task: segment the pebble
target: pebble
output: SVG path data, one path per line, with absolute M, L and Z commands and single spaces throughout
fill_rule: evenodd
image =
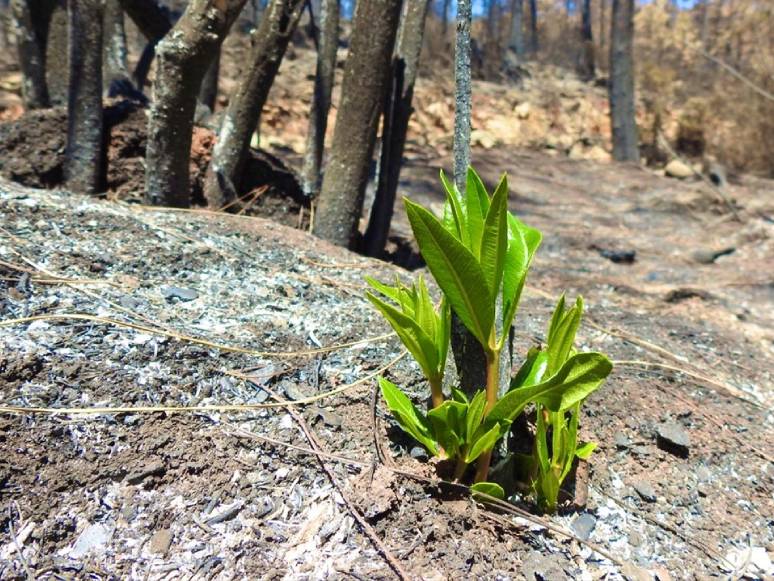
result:
M 425 461 L 429 460 L 429 456 L 427 451 L 424 447 L 420 446 L 414 446 L 410 451 L 410 455 L 411 457 L 420 461 Z
M 105 548 L 113 534 L 114 528 L 111 523 L 95 523 L 90 525 L 81 533 L 70 551 L 70 557 L 74 559 L 79 559 L 89 554 L 100 552 Z
M 162 287 L 161 293 L 168 300 L 176 298 L 182 301 L 192 301 L 199 297 L 198 292 L 192 289 L 174 286 Z
M 166 555 L 172 543 L 172 533 L 170 529 L 164 528 L 156 531 L 153 535 L 150 541 L 150 551 L 155 554 Z
M 656 502 L 657 497 L 655 491 L 650 483 L 643 481 L 636 481 L 633 485 L 633 487 L 640 497 L 647 502 Z
M 625 433 L 621 432 L 617 432 L 614 436 L 614 443 L 617 449 L 622 450 L 620 449 L 625 449 L 629 447 L 631 443 L 628 437 Z
M 685 458 L 689 456 L 690 442 L 688 435 L 682 427 L 674 422 L 666 422 L 657 427 L 657 444 L 659 448 L 680 457 Z
M 591 514 L 587 513 L 580 514 L 572 523 L 571 527 L 577 536 L 583 540 L 588 540 L 595 527 L 597 519 Z

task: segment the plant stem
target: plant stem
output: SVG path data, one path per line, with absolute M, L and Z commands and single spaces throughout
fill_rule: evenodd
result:
M 454 472 L 453 477 L 454 482 L 459 482 L 465 472 L 467 465 L 464 460 L 465 456 L 465 453 L 461 453 L 457 461 Z
M 442 390 L 442 383 L 440 378 L 428 378 L 430 385 L 431 389 L 432 407 L 434 409 L 440 406 L 444 401 Z
M 499 368 L 500 350 L 496 349 L 487 352 L 486 360 L 487 368 L 487 378 L 486 393 L 487 403 L 484 414 L 488 414 L 497 401 L 499 385 Z M 477 462 L 477 466 L 475 478 L 475 482 L 481 482 L 487 479 L 492 456 L 492 449 L 481 454 Z

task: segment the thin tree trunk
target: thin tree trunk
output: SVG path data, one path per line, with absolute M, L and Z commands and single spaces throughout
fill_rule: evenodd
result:
M 619 161 L 639 161 L 638 140 L 638 133 L 635 118 L 634 74 L 633 70 L 634 0 L 613 0 L 612 11 L 609 98 L 612 130 L 613 158 Z
M 539 47 L 537 21 L 538 16 L 537 5 L 537 0 L 529 0 L 530 18 L 530 52 L 534 54 L 537 52 Z
M 295 30 L 304 6 L 304 0 L 272 0 L 257 30 L 253 32 L 251 49 L 247 67 L 229 100 L 229 104 L 224 116 L 207 174 L 204 193 L 209 205 L 215 209 L 230 201 L 230 188 L 221 188 L 221 181 L 238 186 L 241 179 L 242 168 L 248 152 L 251 136 L 258 126 L 262 110 L 291 38 Z
M 104 25 L 104 59 L 103 64 L 104 72 L 103 76 L 105 88 L 109 88 L 111 93 L 120 92 L 124 94 L 133 88 L 128 69 L 127 58 L 128 53 L 124 25 L 124 13 L 119 0 L 107 0 L 105 4 Z
M 341 89 L 342 93 L 329 161 L 322 184 L 314 227 L 315 234 L 340 246 L 355 245 L 375 142 L 378 123 L 389 81 L 390 65 L 401 8 L 401 0 L 360 0 L 356 3 L 350 48 Z
M 46 78 L 46 51 L 49 26 L 53 11 L 57 4 L 56 0 L 12 0 L 11 6 L 14 23 L 19 62 L 22 74 L 22 93 L 24 104 L 27 109 L 45 108 L 50 106 L 50 98 Z
M 240 12 L 246 0 L 224 0 L 214 3 L 209 0 L 192 0 L 185 12 L 169 34 L 157 45 L 157 65 L 153 105 L 150 112 L 146 158 L 146 200 L 148 204 L 188 207 L 190 203 L 189 167 L 193 125 L 197 96 L 203 78 L 210 63 L 232 24 Z
M 523 22 L 523 0 L 512 0 L 511 7 L 511 25 L 509 39 L 509 50 L 516 55 L 518 61 L 520 62 L 524 55 L 525 49 L 524 45 Z
M 470 30 L 472 18 L 472 11 L 471 0 L 459 0 L 457 6 L 457 26 L 455 46 L 455 65 L 454 69 L 455 81 L 455 117 L 453 147 L 454 171 L 454 181 L 459 191 L 464 193 L 465 189 L 467 171 L 470 164 L 471 104 L 471 45 Z
M 339 0 L 322 0 L 319 15 L 320 28 L 321 32 L 317 52 L 317 62 L 312 105 L 311 104 L 309 130 L 302 174 L 302 185 L 304 193 L 311 197 L 319 192 L 321 177 L 321 167 L 324 150 L 324 144 L 334 82 L 338 40 L 339 12 Z
M 406 5 L 397 39 L 392 88 L 384 112 L 382 147 L 377 188 L 367 230 L 365 236 L 365 253 L 370 256 L 379 256 L 383 253 L 389 232 L 399 180 L 409 121 L 413 110 L 412 104 L 414 85 L 416 80 L 423 40 L 424 27 L 430 0 L 416 0 Z
M 442 33 L 444 40 L 448 33 L 449 12 L 451 0 L 443 0 L 441 19 L 442 17 Z
M 102 121 L 102 32 L 104 6 L 102 0 L 68 0 L 69 24 L 69 73 L 67 142 L 65 156 L 65 179 L 68 188 L 76 192 L 95 193 L 102 190 L 105 166 Z
M 205 106 L 212 112 L 214 112 L 217 98 L 220 69 L 221 52 L 220 47 L 216 52 L 214 57 L 208 68 L 203 80 L 199 91 L 198 102 Z
M 608 23 L 607 16 L 607 0 L 599 0 L 599 55 L 607 55 L 606 49 Z M 604 62 L 600 62 L 600 66 L 605 67 Z M 600 61 L 604 61 L 604 57 L 600 56 Z
M 143 91 L 151 63 L 155 55 L 155 47 L 171 29 L 173 24 L 168 10 L 161 5 L 155 0 L 119 0 L 123 9 L 146 38 L 148 42 L 133 72 L 134 83 L 138 90 Z
M 595 74 L 594 51 L 591 12 L 591 0 L 582 0 L 581 27 L 581 53 L 579 57 L 579 75 L 585 80 L 590 80 L 594 78 Z

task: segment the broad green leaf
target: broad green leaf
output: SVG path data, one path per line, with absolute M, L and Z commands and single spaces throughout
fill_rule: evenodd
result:
M 594 352 L 573 355 L 555 375 L 537 385 L 511 390 L 496 403 L 486 418 L 495 421 L 504 420 L 511 421 L 521 413 L 526 405 L 532 402 L 540 403 L 553 411 L 565 410 L 586 397 L 600 386 L 612 369 L 612 364 L 604 355 Z
M 508 212 L 507 208 L 508 194 L 507 182 L 500 182 L 505 183 L 504 187 L 498 187 L 492 200 L 483 228 L 480 251 L 480 262 L 492 296 L 497 298 L 503 276 L 507 245 L 507 216 Z
M 489 212 L 490 197 L 484 184 L 477 172 L 471 167 L 469 167 L 466 177 L 466 193 L 475 192 L 480 209 L 480 213 L 483 218 Z M 470 200 L 470 196 L 468 196 L 468 200 Z
M 508 238 L 503 277 L 503 328 L 508 329 L 513 322 L 531 261 L 542 239 L 541 233 L 537 230 L 526 226 L 512 214 L 508 213 L 507 219 L 508 225 Z M 503 341 L 508 333 L 503 333 Z
M 467 235 L 467 225 L 464 211 L 459 194 L 454 184 L 449 182 L 442 169 L 440 175 L 442 183 L 446 192 L 446 201 L 455 227 L 455 231 L 449 230 L 449 221 L 445 220 L 444 227 L 466 246 L 469 246 L 469 238 Z
M 486 394 L 485 390 L 480 390 L 475 395 L 470 403 L 467 411 L 465 437 L 467 443 L 472 443 L 473 438 L 480 425 L 483 418 L 486 402 Z
M 367 291 L 366 296 L 388 321 L 405 346 L 415 359 L 427 377 L 437 375 L 439 366 L 438 352 L 434 343 L 425 333 L 415 320 Z
M 367 275 L 364 280 L 375 290 L 394 301 L 397 304 L 401 304 L 401 292 L 399 286 L 391 286 L 383 283 Z
M 450 458 L 454 458 L 459 454 L 460 448 L 464 446 L 464 420 L 467 408 L 467 405 L 454 400 L 446 400 L 444 403 L 428 412 L 427 417 L 432 426 L 434 437 Z
M 550 344 L 555 334 L 556 334 L 565 312 L 565 293 L 562 293 L 552 314 L 552 317 L 550 322 L 546 339 L 546 343 Z
M 533 347 L 528 351 L 527 358 L 510 382 L 510 390 L 536 385 L 542 381 L 546 371 L 547 365 L 547 356 L 544 350 Z
M 469 171 L 467 185 L 465 195 L 465 203 L 466 221 L 467 237 L 469 241 L 468 247 L 474 256 L 479 257 L 485 218 L 486 214 L 482 212 L 481 204 L 479 200 L 478 193 L 475 187 L 470 181 L 470 173 Z
M 548 512 L 554 512 L 556 508 L 560 485 L 557 475 L 551 469 L 547 472 L 541 473 L 536 486 L 538 493 L 538 500 L 540 505 Z
M 586 442 L 577 448 L 575 454 L 579 459 L 583 460 L 587 460 L 598 446 L 597 443 L 591 442 Z
M 581 319 L 583 308 L 583 302 L 580 296 L 576 299 L 576 305 L 560 314 L 555 324 L 556 314 L 552 320 L 551 330 L 547 348 L 549 368 L 549 373 L 553 373 L 561 367 L 570 355 Z M 564 306 L 564 297 L 563 295 L 557 308 L 557 312 Z
M 422 276 L 420 275 L 415 289 L 417 294 L 416 298 L 415 319 L 419 326 L 431 341 L 435 338 L 437 333 L 436 326 L 437 315 L 433 304 Z
M 563 457 L 564 467 L 559 481 L 563 481 L 572 468 L 577 451 L 577 435 L 579 422 L 581 401 L 574 405 L 574 408 L 571 413 L 570 421 L 566 430 L 566 441 L 565 448 L 563 452 Z
M 475 440 L 470 447 L 466 455 L 465 462 L 469 464 L 474 461 L 483 453 L 492 449 L 500 436 L 500 425 L 495 424 L 486 432 L 480 437 Z
M 439 363 L 445 367 L 447 359 L 450 341 L 451 319 L 451 314 L 449 305 L 447 299 L 443 296 L 439 308 L 439 324 L 437 328 L 436 344 L 439 350 Z M 443 372 L 444 368 L 439 370 Z
M 464 324 L 482 345 L 487 345 L 494 321 L 494 302 L 488 290 L 484 274 L 477 260 L 463 244 L 444 229 L 441 223 L 428 211 L 407 199 L 405 201 L 408 217 L 423 257 L 440 288 L 446 296 L 451 306 Z
M 419 412 L 407 396 L 395 385 L 383 377 L 379 377 L 378 381 L 382 395 L 388 407 L 393 414 L 402 429 L 427 448 L 430 453 L 437 455 L 439 451 L 436 443 L 432 436 L 431 428 L 425 416 Z
M 453 399 L 459 402 L 468 405 L 469 401 L 465 393 L 458 389 L 452 386 L 451 390 Z
M 483 494 L 501 500 L 505 500 L 505 493 L 502 487 L 498 484 L 491 482 L 479 482 L 472 485 L 470 488 L 475 498 L 475 493 Z M 482 500 L 486 500 L 486 498 L 482 498 Z

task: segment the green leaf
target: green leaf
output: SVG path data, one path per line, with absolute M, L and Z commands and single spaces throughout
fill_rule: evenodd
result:
M 580 413 L 581 402 L 577 402 L 571 412 L 569 424 L 566 430 L 565 439 L 566 439 L 562 458 L 564 465 L 562 473 L 560 477 L 560 482 L 564 481 L 565 478 L 572 468 L 577 451 L 577 437 Z
M 461 204 L 460 197 L 455 185 L 448 180 L 442 169 L 439 176 L 446 192 L 446 198 L 447 206 L 445 206 L 445 214 L 448 205 L 448 210 L 452 220 L 448 220 L 445 215 L 444 224 L 445 229 L 451 233 L 466 246 L 469 246 L 469 239 L 464 209 Z M 454 225 L 454 229 L 450 230 L 451 223 Z
M 502 487 L 498 484 L 491 482 L 479 482 L 472 485 L 470 488 L 473 493 L 474 498 L 476 497 L 476 493 L 483 494 L 501 500 L 505 500 L 505 493 Z M 481 500 L 486 500 L 486 498 L 481 498 Z
M 463 244 L 444 229 L 443 225 L 429 211 L 406 199 L 406 211 L 422 255 L 439 286 L 446 296 L 450 304 L 463 323 L 482 345 L 487 345 L 494 321 L 494 302 L 488 290 L 484 274 L 477 260 Z
M 547 427 L 542 406 L 538 406 L 537 413 L 536 432 L 534 441 L 536 456 L 538 463 L 539 472 L 541 476 L 550 470 L 550 462 L 548 454 L 547 441 Z
M 514 319 L 529 267 L 542 238 L 541 233 L 537 230 L 526 226 L 512 214 L 508 213 L 507 217 L 508 229 L 508 238 L 503 277 L 503 328 L 508 330 Z M 502 341 L 507 337 L 507 333 L 503 333 Z
M 427 417 L 432 426 L 433 432 L 435 439 L 445 451 L 448 457 L 453 458 L 458 456 L 461 447 L 465 445 L 464 438 L 464 420 L 467 409 L 467 405 L 454 400 L 446 400 L 444 403 L 428 412 Z
M 484 227 L 484 221 L 487 214 L 483 207 L 489 204 L 488 195 L 484 189 L 483 196 L 486 200 L 486 203 L 482 203 L 477 186 L 473 177 L 473 169 L 468 169 L 465 197 L 466 225 L 470 242 L 468 246 L 474 256 L 479 257 L 481 249 L 482 235 Z
M 438 352 L 433 341 L 425 333 L 413 318 L 403 313 L 396 308 L 380 299 L 368 291 L 366 296 L 382 314 L 390 324 L 405 346 L 415 359 L 427 377 L 436 376 L 439 365 Z
M 583 460 L 587 460 L 598 446 L 597 443 L 591 442 L 586 442 L 577 448 L 575 454 L 579 459 Z
M 474 436 L 480 425 L 483 418 L 486 404 L 486 394 L 485 390 L 479 390 L 474 396 L 468 407 L 466 418 L 466 425 L 465 436 L 467 444 L 471 444 Z
M 507 211 L 508 192 L 507 181 L 503 181 L 496 191 L 491 203 L 483 228 L 480 252 L 480 262 L 492 296 L 497 298 L 503 276 L 505 259 L 507 247 Z
M 511 381 L 510 386 L 511 390 L 534 385 L 541 382 L 545 374 L 547 366 L 547 356 L 544 350 L 533 347 L 528 351 L 527 358 Z
M 434 455 L 438 455 L 438 447 L 432 436 L 431 428 L 425 416 L 419 412 L 407 396 L 395 385 L 383 377 L 379 377 L 378 381 L 382 395 L 388 407 L 403 430 L 424 446 Z
M 439 353 L 439 364 L 445 368 L 448 354 L 448 350 L 450 342 L 451 318 L 451 313 L 448 300 L 443 296 L 439 308 L 439 323 L 437 327 L 436 343 Z M 438 371 L 444 372 L 444 368 Z
M 391 299 L 397 304 L 401 304 L 402 297 L 401 294 L 400 287 L 387 285 L 369 276 L 365 276 L 364 279 L 371 287 L 383 295 Z
M 604 355 L 594 352 L 574 354 L 555 375 L 537 385 L 513 389 L 500 399 L 491 410 L 486 418 L 495 421 L 504 420 L 513 421 L 529 403 L 534 402 L 543 404 L 552 411 L 565 410 L 586 397 L 600 386 L 612 370 L 612 364 Z
M 469 401 L 465 393 L 458 389 L 452 386 L 451 390 L 453 399 L 459 402 L 468 405 Z
M 570 355 L 580 323 L 583 309 L 583 302 L 580 296 L 576 299 L 576 305 L 564 312 L 564 294 L 560 300 L 555 311 L 550 328 L 547 348 L 549 368 L 549 373 L 553 373 L 561 367 Z
M 478 202 L 480 209 L 480 213 L 483 218 L 489 212 L 490 197 L 485 186 L 478 173 L 471 167 L 469 167 L 466 177 L 466 193 L 475 192 L 475 198 Z
M 469 464 L 474 461 L 483 453 L 492 449 L 500 437 L 501 430 L 499 425 L 495 424 L 486 432 L 475 440 L 470 447 L 466 455 L 465 462 Z

